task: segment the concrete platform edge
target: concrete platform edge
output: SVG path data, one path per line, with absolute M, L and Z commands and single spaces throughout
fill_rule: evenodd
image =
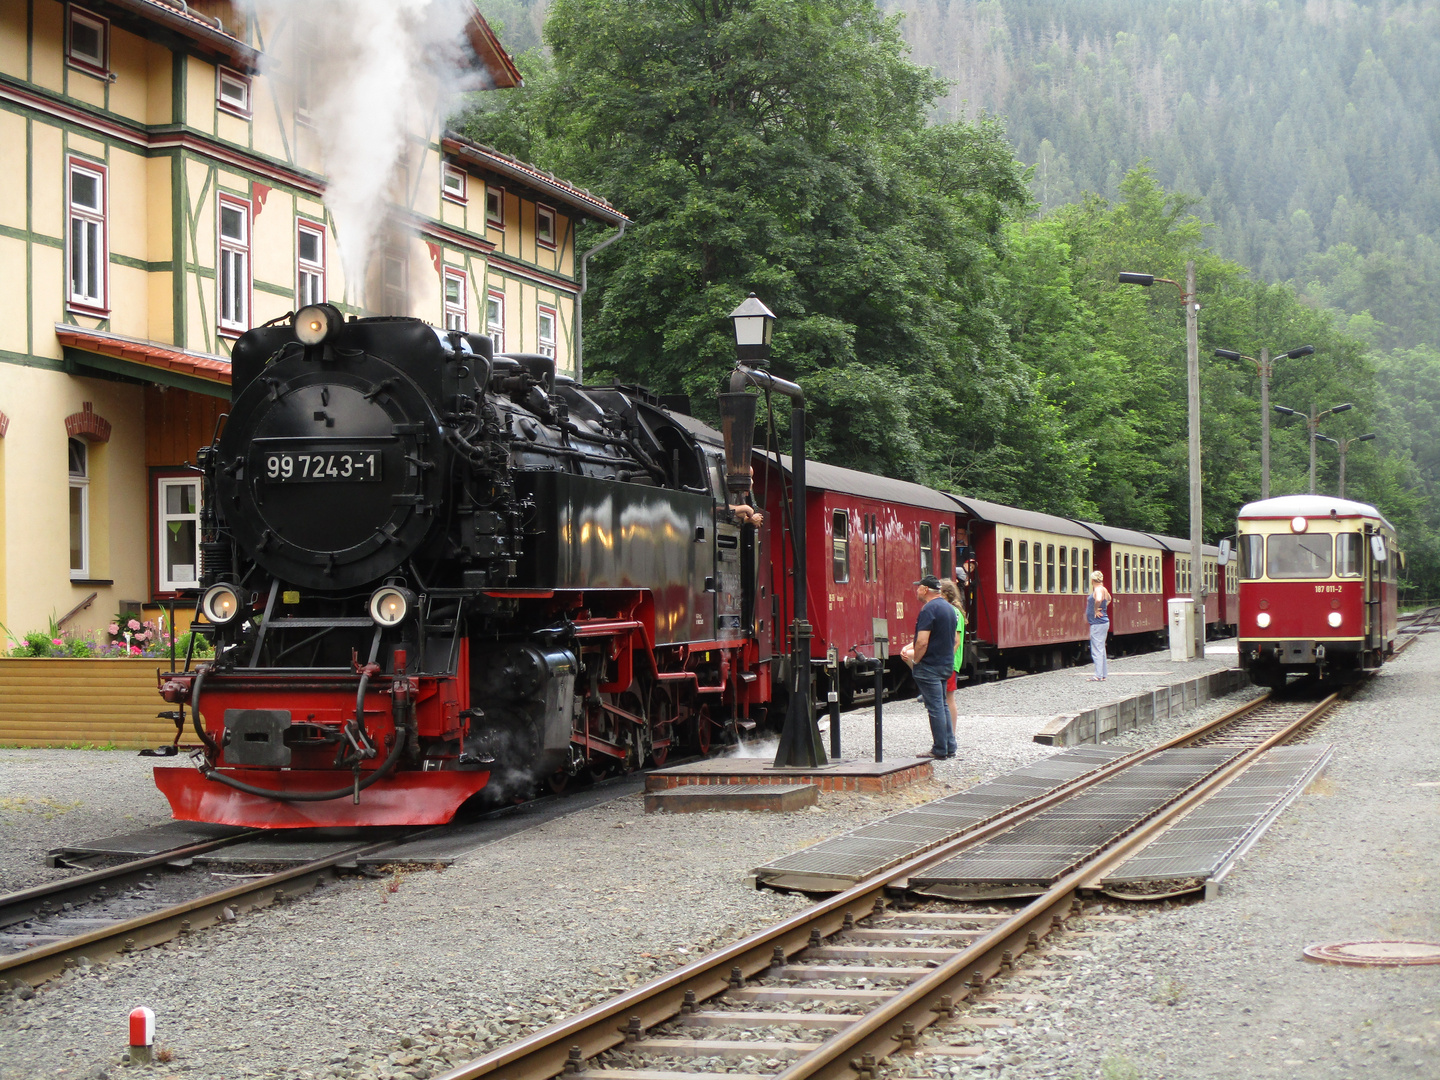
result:
M 1169 719 L 1196 709 L 1209 700 L 1227 695 L 1249 685 L 1248 677 L 1241 667 L 1215 671 L 1150 691 L 1099 705 L 1078 713 L 1060 714 L 1051 719 L 1034 737 L 1034 742 L 1056 746 L 1070 746 L 1099 743 L 1153 721 Z

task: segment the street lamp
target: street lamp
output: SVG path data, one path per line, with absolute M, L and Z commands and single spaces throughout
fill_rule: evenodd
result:
M 1375 440 L 1376 433 L 1368 433 L 1362 436 L 1334 438 L 1317 433 L 1316 438 L 1337 446 L 1339 461 L 1338 496 L 1343 499 L 1345 494 L 1346 456 L 1350 446 L 1360 443 Z
M 1189 463 L 1191 565 L 1198 570 L 1202 565 L 1201 537 L 1203 514 L 1201 495 L 1199 370 L 1198 343 L 1198 309 L 1194 261 L 1187 261 L 1185 287 L 1173 280 L 1140 273 L 1119 273 L 1119 283 L 1149 287 L 1158 282 L 1172 285 L 1180 291 L 1186 318 L 1188 423 Z M 1194 608 L 1195 658 L 1204 658 L 1205 630 L 1204 603 L 1202 594 L 1204 575 L 1197 572 L 1191 575 L 1191 589 Z
M 805 530 L 806 518 L 805 398 L 799 385 L 776 377 L 768 371 L 774 315 L 752 292 L 730 315 L 735 328 L 737 364 L 729 379 L 728 392 L 720 392 L 719 403 L 727 465 L 727 486 L 734 497 L 747 498 L 752 486 L 751 465 L 756 399 L 745 391 L 748 385 L 783 394 L 791 400 L 792 497 L 791 536 L 793 551 L 790 696 L 774 767 L 812 768 L 828 763 L 812 711 L 810 669 L 810 655 L 813 630 L 807 619 L 806 560 Z
M 1309 428 L 1309 494 L 1316 494 L 1316 434 L 1319 421 L 1329 416 L 1353 409 L 1353 403 L 1344 403 L 1319 412 L 1313 404 L 1309 415 L 1280 405 L 1273 406 L 1275 411 L 1285 415 L 1298 416 L 1306 420 Z
M 1230 360 L 1248 360 L 1255 364 L 1260 383 L 1261 394 L 1262 464 L 1261 487 L 1261 499 L 1269 499 L 1270 451 L 1269 384 L 1272 373 L 1272 360 L 1268 349 L 1262 349 L 1259 360 L 1236 351 L 1216 349 L 1213 354 L 1219 358 Z M 1287 358 L 1294 359 L 1314 354 L 1313 345 L 1305 345 L 1278 355 L 1273 359 Z

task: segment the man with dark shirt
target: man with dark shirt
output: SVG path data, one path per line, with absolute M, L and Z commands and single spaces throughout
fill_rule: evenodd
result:
M 927 710 L 933 738 L 931 752 L 920 755 L 940 759 L 952 758 L 956 753 L 957 745 L 945 698 L 945 688 L 953 668 L 957 622 L 955 608 L 941 596 L 939 580 L 933 575 L 926 575 L 916 583 L 916 597 L 922 605 L 915 624 L 915 643 L 901 652 L 913 663 L 913 677 Z

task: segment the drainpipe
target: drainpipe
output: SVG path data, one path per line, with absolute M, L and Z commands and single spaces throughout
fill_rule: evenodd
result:
M 583 343 L 582 320 L 583 298 L 588 288 L 587 265 L 589 258 L 623 237 L 628 221 L 622 218 L 617 231 L 582 254 L 580 265 L 580 288 L 575 303 L 575 381 L 583 385 Z

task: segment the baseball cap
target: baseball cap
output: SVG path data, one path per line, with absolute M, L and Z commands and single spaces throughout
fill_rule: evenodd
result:
M 940 591 L 941 584 L 938 578 L 933 575 L 926 575 L 912 584 L 923 586 L 933 591 Z

